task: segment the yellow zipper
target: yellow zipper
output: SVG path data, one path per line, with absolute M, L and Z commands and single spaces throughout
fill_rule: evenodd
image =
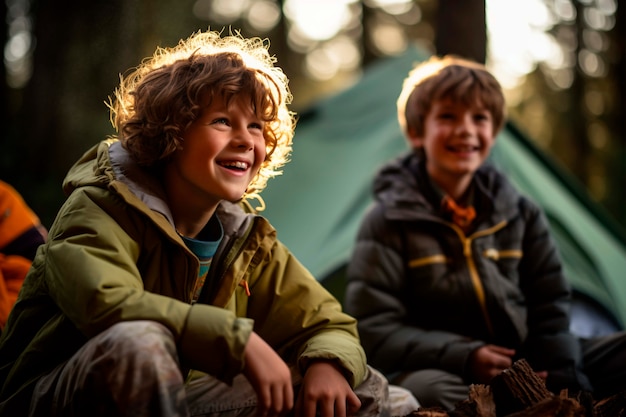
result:
M 507 222 L 503 221 L 490 228 L 478 231 L 468 237 L 456 224 L 451 223 L 447 223 L 457 234 L 463 245 L 463 251 L 470 274 L 472 285 L 481 309 L 482 314 L 489 332 L 493 336 L 494 334 L 492 322 L 487 310 L 485 291 L 474 260 L 472 256 L 472 249 L 471 245 L 473 240 L 492 234 L 505 227 Z M 410 260 L 409 267 L 414 268 L 437 263 L 449 263 L 450 261 L 446 256 L 440 254 L 412 260 Z M 483 252 L 483 255 L 492 259 L 497 259 L 505 257 L 522 257 L 522 250 L 514 250 L 498 251 L 494 249 L 489 249 Z
M 484 288 L 482 282 L 478 273 L 476 265 L 472 256 L 472 251 L 471 244 L 474 239 L 492 234 L 505 227 L 507 223 L 505 220 L 487 229 L 481 230 L 467 237 L 459 227 L 454 224 L 450 223 L 450 225 L 457 233 L 463 244 L 464 256 L 465 256 L 474 290 L 476 295 L 489 332 L 493 337 L 494 333 L 492 322 L 488 313 L 486 305 L 486 298 Z
M 493 336 L 494 333 L 491 318 L 487 309 L 487 304 L 485 296 L 485 289 L 478 273 L 474 259 L 472 256 L 472 241 L 477 238 L 493 234 L 499 230 L 506 226 L 506 221 L 502 221 L 494 226 L 493 226 L 488 229 L 480 230 L 468 237 L 466 237 L 464 232 L 457 225 L 452 224 L 463 244 L 463 250 L 474 288 L 481 309 L 490 334 Z
M 450 262 L 446 256 L 442 255 L 435 255 L 422 258 L 411 260 L 409 263 L 409 267 L 414 268 L 419 267 L 430 264 L 441 263 L 446 263 Z
M 520 250 L 507 250 L 499 251 L 495 249 L 491 248 L 484 251 L 483 254 L 485 257 L 496 261 L 503 258 L 521 258 L 524 253 Z

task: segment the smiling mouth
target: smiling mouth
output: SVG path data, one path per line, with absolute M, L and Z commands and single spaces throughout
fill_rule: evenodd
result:
M 239 161 L 221 161 L 223 162 L 219 162 L 219 165 L 228 169 L 230 169 L 238 171 L 244 171 L 248 169 L 249 168 L 249 164 L 245 162 Z
M 451 146 L 447 146 L 447 149 L 454 152 L 472 152 L 479 151 L 480 147 L 479 146 L 465 145 L 455 145 L 457 146 L 449 145 Z

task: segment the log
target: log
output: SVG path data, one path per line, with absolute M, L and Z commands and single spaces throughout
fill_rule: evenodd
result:
M 599 417 L 626 417 L 626 390 L 624 392 L 616 394 L 610 397 L 600 400 L 594 404 L 594 416 Z
M 495 405 L 497 417 L 503 417 L 530 407 L 540 402 L 554 397 L 554 394 L 548 391 L 543 380 L 538 377 L 525 359 L 521 359 L 492 379 L 490 384 Z
M 586 417 L 586 410 L 575 399 L 559 397 L 554 396 L 554 397 L 545 399 L 523 410 L 507 415 L 507 417 Z
M 449 417 L 449 415 L 446 411 L 439 407 L 432 407 L 424 408 L 420 407 L 417 411 L 413 411 L 408 417 Z
M 451 413 L 451 417 L 496 417 L 495 406 L 490 386 L 478 384 L 471 384 L 469 390 L 468 399 L 462 401 L 456 405 L 455 410 Z
M 610 397 L 595 401 L 592 394 L 588 392 L 580 392 L 576 394 L 576 398 L 569 397 L 567 390 L 562 390 L 558 396 L 548 391 L 543 380 L 537 376 L 525 359 L 517 361 L 509 368 L 494 378 L 489 385 L 472 384 L 469 388 L 468 398 L 458 403 L 453 411 L 447 412 L 439 407 L 421 408 L 406 417 L 626 417 L 626 391 L 614 395 Z

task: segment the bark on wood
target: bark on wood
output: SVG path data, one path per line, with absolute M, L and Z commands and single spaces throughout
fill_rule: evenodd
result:
M 446 411 L 441 408 L 437 407 L 430 407 L 428 408 L 421 408 L 409 415 L 411 417 L 449 417 L 449 415 Z
M 626 392 L 622 392 L 597 402 L 594 407 L 594 417 L 626 417 Z
M 507 417 L 585 417 L 586 415 L 585 409 L 574 399 L 554 397 L 542 401 L 521 411 L 507 415 Z
M 587 392 L 578 393 L 575 398 L 570 397 L 567 390 L 562 390 L 558 396 L 548 391 L 543 380 L 537 376 L 528 363 L 524 360 L 519 360 L 491 381 L 490 385 L 483 385 L 475 384 L 470 386 L 468 398 L 458 403 L 453 411 L 447 412 L 440 408 L 421 408 L 406 417 L 626 417 L 626 391 L 598 401 L 594 401 L 592 394 Z
M 491 387 L 498 417 L 505 416 L 532 406 L 544 400 L 551 398 L 553 395 L 546 387 L 542 379 L 538 377 L 530 366 L 526 360 L 520 360 L 515 362 L 512 366 L 502 372 L 491 381 Z
M 487 385 L 474 384 L 470 386 L 468 399 L 461 402 L 455 408 L 453 416 L 456 417 L 473 417 L 477 416 L 486 417 L 496 417 L 496 411 L 492 393 L 491 387 Z

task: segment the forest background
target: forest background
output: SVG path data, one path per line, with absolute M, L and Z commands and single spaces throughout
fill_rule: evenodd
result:
M 452 53 L 486 63 L 505 87 L 511 121 L 559 166 L 569 173 L 615 221 L 615 227 L 626 228 L 626 18 L 626 5 L 619 6 L 617 0 L 177 0 L 110 0 L 53 2 L 40 0 L 6 0 L 2 9 L 4 57 L 2 69 L 2 138 L 0 144 L 0 178 L 14 185 L 49 228 L 64 198 L 60 185 L 69 167 L 94 143 L 114 133 L 105 104 L 125 71 L 153 52 L 156 46 L 170 47 L 197 30 L 239 30 L 245 36 L 257 36 L 269 39 L 272 52 L 289 78 L 294 96 L 293 111 L 300 112 L 316 101 L 351 86 L 371 63 L 401 53 L 412 44 L 432 54 Z M 524 49 L 511 41 L 518 28 L 505 22 L 522 22 L 530 29 Z

